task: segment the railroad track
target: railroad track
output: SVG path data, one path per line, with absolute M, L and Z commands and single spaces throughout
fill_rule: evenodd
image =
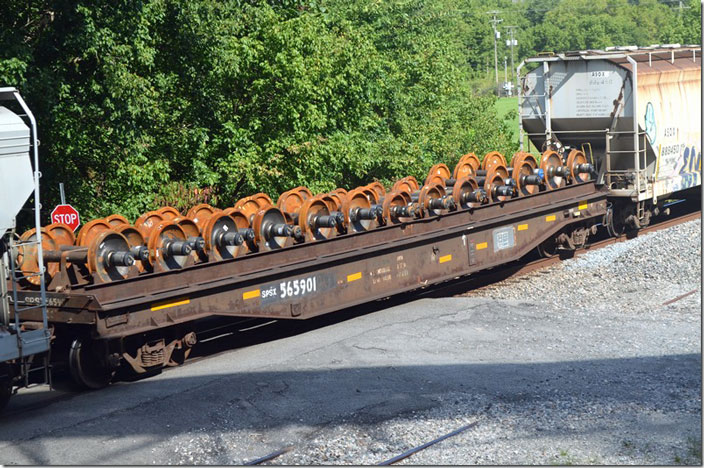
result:
M 475 421 L 425 443 L 407 450 L 398 455 L 378 463 L 377 466 L 387 466 L 392 465 L 449 438 L 453 437 L 477 426 L 479 421 Z M 249 466 L 261 465 L 261 464 L 275 459 L 295 449 L 295 446 L 290 445 L 253 460 L 244 463 L 244 465 Z

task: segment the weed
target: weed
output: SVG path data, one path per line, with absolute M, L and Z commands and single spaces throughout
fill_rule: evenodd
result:
M 687 452 L 685 457 L 681 457 L 679 454 L 675 454 L 674 459 L 675 464 L 691 465 L 702 465 L 702 439 L 693 437 L 687 437 Z

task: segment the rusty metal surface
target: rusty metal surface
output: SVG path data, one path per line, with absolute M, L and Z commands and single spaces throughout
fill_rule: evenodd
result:
M 266 252 L 108 283 L 79 287 L 67 294 L 52 294 L 53 301 L 50 305 L 50 320 L 57 322 L 94 323 L 97 336 L 104 338 L 126 336 L 214 315 L 303 319 L 469 274 L 519 258 L 566 225 L 605 214 L 607 192 L 599 191 L 592 182 L 558 189 L 506 202 L 385 227 L 357 234 L 297 245 L 282 250 Z M 23 297 L 31 297 L 32 293 L 26 292 Z

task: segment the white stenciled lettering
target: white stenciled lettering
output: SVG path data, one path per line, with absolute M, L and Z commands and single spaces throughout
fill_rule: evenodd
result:
M 261 291 L 261 297 L 264 298 L 274 297 L 277 296 L 277 291 L 275 287 L 271 287 L 269 288 Z
M 317 291 L 317 286 L 316 277 L 307 277 L 309 278 L 295 279 L 297 280 L 284 281 L 279 284 L 280 296 L 282 298 L 292 297 L 305 295 Z

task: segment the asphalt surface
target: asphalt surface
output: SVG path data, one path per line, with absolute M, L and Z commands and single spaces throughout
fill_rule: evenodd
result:
M 136 382 L 120 382 L 98 392 L 68 393 L 60 380 L 56 393 L 38 387 L 14 396 L 0 422 L 0 464 L 241 464 L 292 444 L 294 449 L 271 462 L 281 464 L 374 464 L 475 421 L 477 426 L 401 462 L 420 464 L 701 464 L 701 272 L 696 263 L 685 268 L 657 267 L 658 260 L 625 261 L 640 252 L 677 245 L 679 259 L 701 259 L 699 222 L 639 242 L 599 250 L 529 277 L 458 297 L 418 300 L 360 315 L 346 311 L 338 322 L 330 316 L 291 325 L 281 323 L 231 335 L 200 345 L 204 356 L 188 364 Z M 665 301 L 697 287 L 700 291 L 666 306 Z M 570 284 L 570 278 L 581 272 L 583 278 Z M 270 332 L 277 340 L 261 339 Z M 659 276 L 648 279 L 654 268 Z

